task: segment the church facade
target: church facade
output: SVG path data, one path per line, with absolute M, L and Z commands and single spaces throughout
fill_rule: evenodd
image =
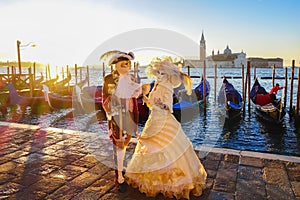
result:
M 242 52 L 238 53 L 232 53 L 232 52 L 228 45 L 227 46 L 224 50 L 222 54 L 221 52 L 220 54 L 219 49 L 216 55 L 213 49 L 212 54 L 213 55 L 207 56 L 206 55 L 206 41 L 205 41 L 203 33 L 202 32 L 200 43 L 200 60 L 198 59 L 188 59 L 184 61 L 184 65 L 186 66 L 197 67 L 203 67 L 204 65 L 204 60 L 206 64 L 206 67 L 215 67 L 215 66 L 219 68 L 223 67 L 224 68 L 237 68 L 242 66 L 242 65 L 246 66 L 247 59 L 246 57 L 246 53 Z
M 207 67 L 214 67 L 215 65 L 219 68 L 234 68 L 241 67 L 242 65 L 246 66 L 247 58 L 246 60 L 246 55 L 243 51 L 239 53 L 232 53 L 232 52 L 228 45 L 227 46 L 222 54 L 220 54 L 218 50 L 217 54 L 214 53 L 214 49 L 212 52 L 212 55 L 207 57 L 206 59 L 207 61 Z

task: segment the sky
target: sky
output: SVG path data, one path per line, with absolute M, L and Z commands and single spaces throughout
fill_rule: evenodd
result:
M 157 29 L 171 31 L 183 35 L 198 44 L 203 32 L 206 42 L 207 57 L 213 51 L 222 53 L 228 44 L 233 53 L 244 51 L 248 57 L 283 58 L 285 66 L 291 66 L 292 60 L 296 60 L 295 65 L 300 66 L 300 28 L 299 24 L 300 14 L 300 1 L 296 0 L 190 0 L 183 1 L 175 0 L 128 0 L 124 1 L 118 0 L 0 0 L 0 24 L 1 28 L 0 47 L 0 61 L 17 61 L 17 40 L 21 41 L 21 48 L 20 52 L 22 61 L 33 61 L 48 64 L 52 67 L 57 66 L 66 66 L 83 65 L 91 53 L 104 43 L 119 35 L 141 29 Z M 194 51 L 194 55 L 185 56 L 198 57 L 200 52 Z M 165 39 L 152 37 L 151 40 L 160 40 Z M 145 38 L 151 37 L 149 34 L 145 34 Z M 33 48 L 29 44 L 37 45 Z

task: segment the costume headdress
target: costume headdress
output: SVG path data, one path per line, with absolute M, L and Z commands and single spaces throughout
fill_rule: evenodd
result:
M 105 53 L 100 56 L 100 60 L 108 60 L 108 65 L 116 64 L 117 62 L 125 60 L 132 60 L 134 59 L 134 55 L 133 52 L 130 52 L 128 53 L 117 50 L 112 50 L 114 51 L 109 51 Z
M 168 74 L 170 83 L 171 83 L 174 88 L 178 87 L 183 83 L 187 91 L 187 93 L 189 96 L 192 92 L 192 88 L 191 90 L 192 85 L 192 81 L 190 77 L 186 74 L 182 72 L 181 72 L 180 68 L 173 63 L 171 57 L 167 57 L 162 59 L 158 58 L 154 58 L 151 62 L 149 68 L 148 66 L 148 70 L 147 74 L 150 76 L 156 75 L 157 71 L 162 70 L 166 73 Z

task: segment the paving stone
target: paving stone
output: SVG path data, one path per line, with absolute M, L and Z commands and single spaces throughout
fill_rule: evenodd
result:
M 206 181 L 206 188 L 212 189 L 210 188 L 212 188 L 214 183 L 214 179 L 212 178 L 207 178 Z
M 48 164 L 44 164 L 46 165 L 43 165 L 39 168 L 35 169 L 29 172 L 32 174 L 41 175 L 46 175 L 50 173 L 55 170 L 59 169 L 59 167 L 55 165 Z
M 260 168 L 249 166 L 240 165 L 238 168 L 238 177 L 239 179 L 252 180 L 263 180 L 263 173 L 261 168 Z
M 14 175 L 6 173 L 3 173 L 5 174 L 0 173 L 0 185 L 5 183 L 8 182 L 14 178 Z
M 18 164 L 25 164 L 28 158 L 26 157 L 28 156 L 22 156 L 20 157 L 12 160 L 12 161 Z
M 234 194 L 230 193 L 223 192 L 212 190 L 211 191 L 207 199 L 210 200 L 233 200 L 235 199 Z
M 211 178 L 215 178 L 217 174 L 217 170 L 206 169 L 207 175 L 207 177 Z
M 219 167 L 219 171 L 221 169 L 227 169 L 230 170 L 228 169 L 233 170 L 237 170 L 238 166 L 238 164 L 226 161 L 220 161 Z
M 109 192 L 114 186 L 114 173 L 110 174 L 108 174 L 102 178 L 93 183 L 93 184 L 85 189 L 80 193 L 77 195 L 76 195 L 74 199 L 97 199 Z
M 28 189 L 28 192 L 33 191 L 40 191 L 46 194 L 50 194 L 48 193 L 52 192 L 62 186 L 65 182 L 64 180 L 58 178 L 44 177 L 43 178 L 26 188 L 27 191 Z
M 106 173 L 110 170 L 112 169 L 110 168 L 105 165 L 101 163 L 96 164 L 95 166 L 88 170 L 90 172 L 95 174 L 102 175 Z
M 39 200 L 44 199 L 44 198 L 46 195 L 47 194 L 41 191 L 35 190 L 31 190 L 31 187 L 30 189 L 26 188 L 27 189 L 22 190 L 14 195 L 13 195 L 12 199 L 21 200 Z
M 234 155 L 225 154 L 224 157 L 224 161 L 235 164 L 238 164 L 239 162 L 240 156 Z
M 300 182 L 298 181 L 293 181 L 291 182 L 293 193 L 294 191 L 294 194 L 296 197 L 300 197 Z
M 239 162 L 239 164 L 244 165 L 252 166 L 257 167 L 263 167 L 264 165 L 261 159 L 259 158 L 250 157 L 246 156 L 241 156 Z
M 235 169 L 219 169 L 216 176 L 216 179 L 221 179 L 229 181 L 235 182 L 237 177 L 237 170 Z
M 23 173 L 25 174 L 20 174 L 19 176 L 14 178 L 13 181 L 14 182 L 15 182 L 25 187 L 27 187 L 33 184 L 42 179 L 42 177 L 38 175 L 30 174 Z
M 236 185 L 236 190 L 235 194 L 236 200 L 240 200 L 249 199 L 249 200 L 254 199 L 252 200 L 266 199 L 265 184 L 262 180 L 250 180 L 238 179 Z
M 112 193 L 108 193 L 106 194 L 99 199 L 100 200 L 115 200 L 120 199 L 118 195 L 119 194 Z M 74 199 L 76 199 L 75 197 Z
M 70 199 L 77 195 L 77 194 L 81 192 L 82 191 L 77 189 L 79 188 L 72 187 L 67 185 L 63 185 L 63 186 L 59 188 L 52 193 L 46 197 L 44 198 L 47 200 L 63 200 Z
M 7 162 L 5 163 L 0 165 L 0 173 L 7 173 L 11 172 L 16 168 L 17 164 L 14 162 Z
M 290 181 L 299 181 L 300 183 L 300 170 L 294 170 L 288 169 L 287 171 L 289 178 Z
M 287 169 L 291 170 L 300 171 L 300 163 L 286 162 L 286 165 Z
M 263 162 L 265 167 L 274 168 L 284 168 L 285 166 L 283 162 L 279 160 L 273 160 L 267 159 L 263 159 Z
M 79 188 L 83 188 L 82 189 L 90 185 L 98 179 L 100 178 L 100 175 L 98 175 L 88 172 L 84 172 L 84 173 L 78 176 L 69 182 L 67 183 L 70 187 L 71 186 Z
M 7 195 L 11 195 L 15 193 L 16 193 L 22 189 L 22 186 L 16 183 L 12 182 L 7 182 L 7 183 L 0 185 L 0 197 L 3 196 Z
M 59 178 L 64 180 L 67 181 L 71 180 L 76 177 L 80 175 L 88 169 L 76 166 L 69 165 L 61 169 L 52 172 L 49 176 L 55 178 Z
M 225 192 L 233 193 L 235 192 L 236 182 L 233 181 L 229 181 L 224 179 L 215 179 L 213 187 L 213 190 Z
M 9 158 L 5 157 L 0 155 L 0 166 L 3 164 L 8 162 L 11 161 Z M 0 152 L 1 152 L 1 151 L 0 150 Z
M 281 168 L 273 168 L 265 167 L 263 170 L 263 177 L 264 181 L 268 184 L 276 185 L 280 187 L 287 187 L 288 184 L 289 186 L 289 182 L 287 174 L 285 170 Z
M 219 166 L 220 161 L 216 160 L 204 160 L 203 163 L 202 163 L 205 169 L 217 170 Z
M 45 154 L 37 153 L 31 153 L 29 154 L 28 154 L 27 158 L 28 158 L 26 163 L 32 163 L 30 162 L 36 163 L 42 160 L 42 159 L 44 155 Z
M 30 153 L 27 151 L 23 151 L 19 150 L 17 151 L 16 151 L 10 154 L 6 155 L 6 157 L 10 159 L 10 160 L 18 158 L 24 156 L 28 155 Z
M 220 153 L 209 152 L 205 159 L 208 160 L 214 160 L 218 161 L 223 160 L 223 158 L 224 156 Z
M 289 200 L 295 199 L 295 197 L 292 191 L 292 190 L 287 191 L 282 189 L 282 188 L 277 186 L 277 185 L 266 184 L 267 198 L 268 199 L 276 200 L 280 199 Z
M 53 145 L 49 146 L 45 148 L 42 149 L 42 153 L 55 156 L 55 153 L 62 148 L 61 146 L 57 145 Z
M 75 133 L 37 130 L 4 127 L 6 133 L 0 133 L 0 199 L 31 199 L 63 200 L 70 199 L 117 199 L 128 200 L 143 199 L 152 200 L 157 199 L 172 200 L 161 195 L 153 198 L 147 197 L 138 190 L 129 186 L 126 193 L 117 193 L 114 184 L 114 171 L 110 168 L 114 165 L 112 159 L 111 142 L 106 138 L 104 139 L 96 134 L 86 134 L 82 137 Z M 300 163 L 288 162 L 276 160 L 253 157 L 254 153 L 241 156 L 239 152 L 223 152 L 219 149 L 215 152 L 206 152 L 201 160 L 207 172 L 206 188 L 200 197 L 189 196 L 191 200 L 222 199 L 296 199 L 300 199 L 300 174 Z M 135 148 L 135 144 L 131 142 L 125 157 L 129 159 Z

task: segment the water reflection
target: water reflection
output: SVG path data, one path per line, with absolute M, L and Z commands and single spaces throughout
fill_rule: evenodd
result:
M 187 136 L 192 142 L 194 146 L 212 146 L 230 148 L 240 150 L 245 150 L 267 152 L 300 156 L 300 120 L 296 121 L 292 118 L 286 115 L 283 122 L 278 126 L 265 122 L 257 117 L 253 105 L 248 111 L 248 105 L 246 102 L 246 110 L 239 120 L 235 121 L 225 121 L 219 112 L 213 98 L 215 91 L 214 87 L 219 88 L 221 81 L 218 79 L 217 85 L 211 84 L 211 92 L 206 110 L 199 109 L 199 113 L 192 117 L 191 121 L 182 122 L 182 127 Z M 51 127 L 70 129 L 91 132 L 97 134 L 90 134 L 94 136 L 102 133 L 106 138 L 107 128 L 107 122 L 101 113 L 95 115 L 91 114 L 93 110 L 85 113 L 73 113 L 72 110 L 65 110 L 65 109 L 40 113 L 35 113 L 29 108 L 23 109 L 16 106 L 8 108 L 8 114 L 4 116 L 0 115 L 0 120 L 5 121 L 38 125 L 42 127 Z M 218 69 L 218 76 L 226 75 L 233 76 L 241 76 L 241 69 Z M 99 85 L 99 81 L 101 82 L 101 70 L 96 69 L 90 73 L 98 82 L 91 82 L 91 85 Z M 242 90 L 241 79 L 232 79 L 231 81 L 239 92 Z M 260 81 L 267 89 L 271 89 L 271 81 L 265 79 Z M 271 74 L 270 69 L 258 69 L 256 74 Z M 202 70 L 196 69 L 191 69 L 191 74 L 201 76 Z M 214 76 L 213 69 L 207 69 L 207 76 Z M 140 122 L 138 131 L 142 131 L 145 122 Z M 200 80 L 195 80 L 193 83 L 198 84 Z M 283 86 L 283 80 L 277 80 Z M 277 73 L 282 73 L 280 68 Z M 213 84 L 213 79 L 208 80 Z M 296 94 L 293 97 L 295 101 Z M 290 101 L 288 96 L 287 102 Z

